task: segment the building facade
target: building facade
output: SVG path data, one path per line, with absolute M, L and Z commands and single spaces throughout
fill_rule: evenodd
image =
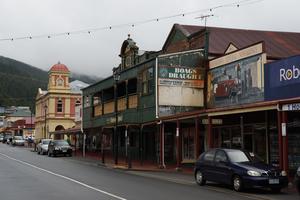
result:
M 36 131 L 36 140 L 43 138 L 50 138 L 50 132 L 72 128 L 75 124 L 75 106 L 81 104 L 81 92 L 71 90 L 69 79 L 70 73 L 69 69 L 63 64 L 60 63 L 53 65 L 49 71 L 49 78 L 47 91 L 43 91 L 42 89 L 39 89 L 36 99 L 36 119 L 35 123 Z M 55 139 L 61 139 L 58 134 Z
M 123 43 L 121 50 L 122 64 L 114 71 L 114 75 L 83 90 L 84 101 L 83 110 L 83 129 L 96 148 L 104 149 L 115 157 L 116 164 L 119 157 L 138 159 L 142 162 L 152 162 L 162 167 L 175 165 L 179 168 L 184 165 L 193 164 L 199 155 L 206 149 L 214 147 L 241 148 L 254 152 L 261 156 L 266 162 L 275 164 L 292 173 L 298 161 L 292 161 L 296 157 L 288 155 L 288 139 L 286 134 L 289 129 L 282 129 L 282 122 L 288 124 L 289 117 L 296 119 L 297 113 L 287 115 L 281 112 L 282 101 L 290 102 L 289 96 L 285 96 L 281 99 L 266 99 L 265 92 L 271 88 L 265 87 L 266 76 L 272 76 L 265 69 L 268 63 L 295 55 L 300 54 L 300 33 L 293 33 L 247 30 L 181 25 L 175 24 L 171 30 L 161 51 L 155 53 L 143 62 L 136 61 L 143 56 L 137 53 L 138 49 L 135 44 L 130 38 Z M 291 79 L 292 73 L 299 75 L 297 69 L 292 68 L 284 73 L 281 69 L 282 79 Z M 126 60 L 132 65 L 126 65 Z M 130 55 L 130 59 L 125 59 Z

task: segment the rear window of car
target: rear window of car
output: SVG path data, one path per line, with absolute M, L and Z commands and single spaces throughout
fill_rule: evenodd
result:
M 68 146 L 69 145 L 68 142 L 67 142 L 63 140 L 61 141 L 54 141 L 54 144 L 58 146 Z
M 204 158 L 203 156 L 204 161 L 213 161 L 215 153 L 215 151 L 207 151 L 209 152 L 205 153 Z
M 49 144 L 50 140 L 44 140 L 43 139 L 42 144 Z

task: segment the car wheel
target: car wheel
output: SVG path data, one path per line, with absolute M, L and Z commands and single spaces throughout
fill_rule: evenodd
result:
M 199 170 L 198 169 L 195 175 L 195 179 L 197 184 L 201 186 L 205 185 L 206 181 L 203 176 L 203 173 Z
M 37 150 L 37 154 L 40 154 L 40 152 L 41 151 Z
M 233 178 L 233 188 L 234 190 L 239 192 L 242 191 L 243 187 L 242 179 L 237 175 L 236 174 Z

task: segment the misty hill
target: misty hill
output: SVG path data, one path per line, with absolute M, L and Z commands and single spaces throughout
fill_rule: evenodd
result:
M 34 106 L 35 99 L 38 89 L 38 88 L 47 89 L 48 79 L 48 72 L 42 70 L 32 66 L 16 60 L 0 56 L 0 106 Z M 100 78 L 77 74 L 71 74 L 71 81 L 76 79 L 84 82 L 90 84 L 94 83 L 100 80 Z

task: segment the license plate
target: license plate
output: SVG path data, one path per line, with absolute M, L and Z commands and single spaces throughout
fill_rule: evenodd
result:
M 62 150 L 63 153 L 64 151 L 64 153 L 68 151 L 66 150 Z
M 279 184 L 279 179 L 269 179 L 269 184 Z

